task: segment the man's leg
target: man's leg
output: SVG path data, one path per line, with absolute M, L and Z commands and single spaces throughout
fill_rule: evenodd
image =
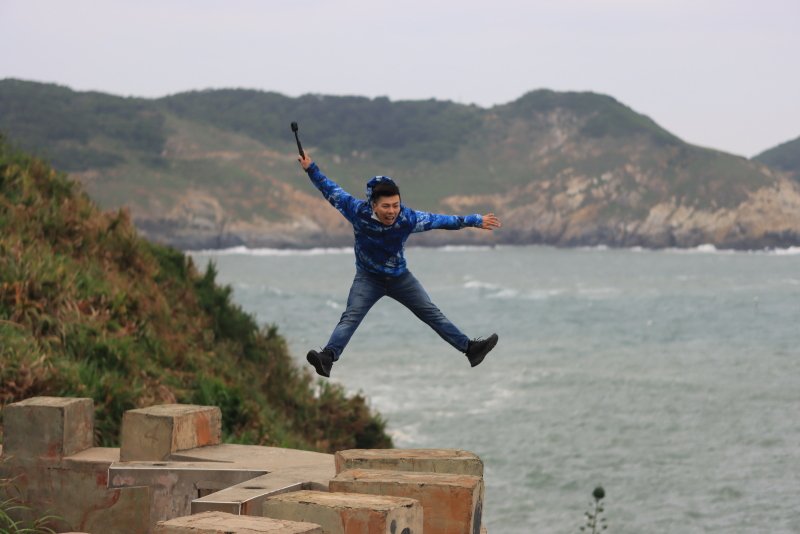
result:
M 365 274 L 357 272 L 350 290 L 347 302 L 347 306 L 332 334 L 325 348 L 334 354 L 334 362 L 338 360 L 345 347 L 369 310 L 385 293 L 383 286 Z
M 388 295 L 407 307 L 420 319 L 427 324 L 442 338 L 462 353 L 466 353 L 469 346 L 469 338 L 462 332 L 433 304 L 420 282 L 408 271 L 389 286 Z

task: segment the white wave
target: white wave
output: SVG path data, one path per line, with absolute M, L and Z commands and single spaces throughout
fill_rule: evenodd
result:
M 699 252 L 714 253 L 720 251 L 712 244 L 703 244 L 698 246 L 695 250 Z
M 495 284 L 474 280 L 470 280 L 464 283 L 463 287 L 469 289 L 481 289 L 494 291 L 504 289 L 500 286 Z
M 446 252 L 469 252 L 474 251 L 481 252 L 494 250 L 496 247 L 489 245 L 446 245 L 441 247 L 435 247 L 435 250 L 438 250 Z
M 393 429 L 389 427 L 388 432 L 393 441 L 400 446 L 409 446 L 417 444 L 420 442 L 420 436 L 419 423 L 413 423 L 415 424 L 406 425 L 400 428 Z
M 254 256 L 308 256 L 332 254 L 353 254 L 353 247 L 318 247 L 306 249 L 258 248 L 250 248 L 243 246 L 238 246 L 224 249 L 203 249 L 185 251 L 190 255 L 219 256 L 241 255 Z M 619 249 L 634 252 L 641 252 L 656 253 L 660 251 L 671 253 L 732 254 L 763 254 L 783 256 L 790 255 L 800 255 L 800 247 L 790 247 L 782 249 L 741 250 L 731 249 L 718 249 L 714 244 L 704 244 L 691 248 L 678 248 L 652 249 L 637 246 Z M 483 252 L 496 250 L 507 246 L 479 245 L 447 245 L 440 247 L 431 247 L 431 249 L 446 252 Z M 577 247 L 577 249 L 604 252 L 612 249 L 604 244 L 591 247 Z M 429 247 L 406 247 L 410 249 L 425 249 Z
M 613 287 L 579 287 L 577 290 L 578 295 L 583 296 L 590 298 L 602 299 L 607 297 L 616 295 L 620 293 L 620 289 Z
M 489 298 L 498 299 L 510 299 L 515 298 L 519 295 L 518 291 L 511 289 L 506 288 L 499 290 L 496 294 L 489 295 Z
M 670 248 L 664 249 L 665 252 L 687 254 L 697 253 L 702 254 L 745 254 L 768 255 L 784 256 L 795 255 L 800 255 L 800 247 L 791 247 L 780 249 L 753 249 L 749 250 L 727 249 L 720 249 L 712 244 L 705 244 L 690 248 Z
M 342 305 L 339 303 L 335 302 L 331 300 L 327 300 L 325 303 L 326 306 L 333 309 L 341 309 Z
M 511 299 L 519 296 L 519 291 L 499 285 L 481 281 L 468 279 L 464 284 L 463 287 L 467 289 L 477 289 L 488 298 L 495 299 Z
M 288 294 L 282 289 L 278 287 L 270 286 L 264 286 L 263 289 L 268 293 L 277 296 L 283 296 Z
M 678 248 L 676 247 L 663 249 L 663 252 L 679 254 L 731 254 L 737 252 L 732 249 L 718 249 L 714 244 L 702 244 L 698 246 L 686 248 Z
M 785 249 L 776 249 L 767 252 L 771 252 L 773 254 L 781 256 L 790 255 L 800 255 L 800 247 L 790 247 Z
M 189 254 L 216 256 L 245 255 L 250 256 L 310 256 L 334 254 L 352 254 L 354 250 L 353 247 L 331 247 L 327 248 L 323 247 L 307 249 L 288 249 L 266 248 L 255 248 L 251 249 L 243 246 L 238 246 L 225 249 L 210 249 L 186 252 Z
M 534 290 L 530 291 L 523 297 L 529 300 L 546 300 L 550 298 L 558 296 L 566 292 L 564 289 L 557 288 L 555 289 L 546 289 Z

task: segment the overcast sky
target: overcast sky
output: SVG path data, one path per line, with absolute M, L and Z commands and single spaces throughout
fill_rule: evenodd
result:
M 195 89 L 233 87 L 275 91 L 291 96 L 312 93 L 338 95 L 387 96 L 393 100 L 433 98 L 489 106 L 509 102 L 534 89 L 592 91 L 610 95 L 689 142 L 749 157 L 800 135 L 800 0 L 314 0 L 0 0 L 0 77 L 59 83 L 77 90 L 97 90 L 115 94 L 154 97 Z

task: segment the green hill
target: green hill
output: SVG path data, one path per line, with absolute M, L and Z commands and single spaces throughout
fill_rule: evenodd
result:
M 314 146 L 329 153 L 347 154 L 354 150 L 412 161 L 435 160 L 460 148 L 481 121 L 481 109 L 433 100 L 423 101 L 391 102 L 388 98 L 340 97 L 313 95 L 291 98 L 274 93 L 243 90 L 218 90 L 183 93 L 158 100 L 168 111 L 184 119 L 212 125 L 218 128 L 244 134 L 267 145 L 282 146 L 292 139 L 288 134 L 289 117 L 301 124 L 303 136 L 314 142 Z
M 761 162 L 687 144 L 651 120 L 609 96 L 588 92 L 531 91 L 512 102 L 487 109 L 436 100 L 395 102 L 385 98 L 306 95 L 294 99 L 275 93 L 238 89 L 194 91 L 157 99 L 124 98 L 17 80 L 1 80 L 0 85 L 0 127 L 16 144 L 59 163 L 104 209 L 129 208 L 136 226 L 148 239 L 186 249 L 250 246 L 303 246 L 342 245 L 352 243 L 352 231 L 309 184 L 297 164 L 290 122 L 299 121 L 301 140 L 326 173 L 359 197 L 369 176 L 387 174 L 398 180 L 406 204 L 418 209 L 452 213 L 497 212 L 504 221 L 503 230 L 492 235 L 485 232 L 430 233 L 414 237 L 414 243 L 544 243 L 557 245 L 688 246 L 711 243 L 721 247 L 757 248 L 800 244 L 800 226 L 792 213 L 800 188 Z M 782 209 L 769 208 L 774 200 Z
M 166 138 L 163 115 L 153 109 L 151 102 L 142 99 L 122 98 L 95 92 L 75 92 L 61 86 L 13 80 L 1 80 L 0 85 L 0 130 L 12 134 L 15 141 L 24 149 L 46 158 L 59 168 L 68 172 L 110 167 L 123 163 L 126 159 L 119 153 L 128 152 L 156 164 Z
M 754 157 L 754 159 L 771 167 L 791 173 L 796 179 L 800 180 L 800 136 L 796 139 L 786 142 L 764 152 Z
M 198 273 L 190 258 L 177 250 L 147 242 L 138 236 L 126 211 L 101 212 L 76 184 L 41 160 L 14 150 L 0 137 L 0 406 L 35 395 L 82 396 L 95 399 L 97 443 L 108 446 L 117 442 L 122 414 L 127 409 L 167 402 L 215 405 L 222 409 L 225 441 L 278 445 L 327 451 L 356 447 L 390 447 L 381 418 L 372 413 L 361 396 L 347 396 L 342 389 L 327 382 L 315 386 L 311 374 L 296 367 L 275 327 L 258 328 L 255 319 L 232 302 L 230 288 L 216 285 L 213 265 Z

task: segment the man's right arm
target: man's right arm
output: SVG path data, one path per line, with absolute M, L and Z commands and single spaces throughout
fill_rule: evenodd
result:
M 356 214 L 360 201 L 356 199 L 337 184 L 324 175 L 316 164 L 306 154 L 305 158 L 298 158 L 303 168 L 306 172 L 314 185 L 322 194 L 329 203 L 344 215 L 347 219 L 352 221 Z

